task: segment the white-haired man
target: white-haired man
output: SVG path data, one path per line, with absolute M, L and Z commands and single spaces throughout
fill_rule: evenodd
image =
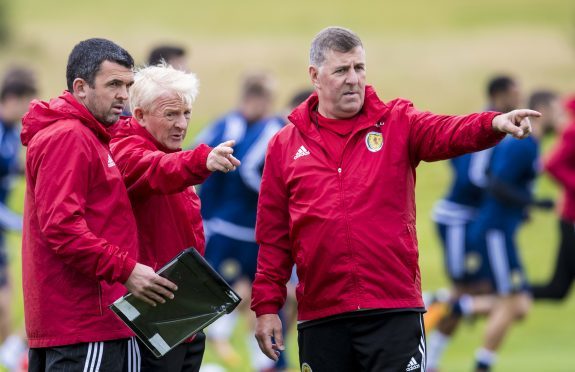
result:
M 285 301 L 287 283 L 295 262 L 299 281 L 296 292 L 298 303 L 298 340 L 302 371 L 425 371 L 425 341 L 422 320 L 423 313 L 415 222 L 415 169 L 419 162 L 445 159 L 495 145 L 508 133 L 522 139 L 532 131 L 527 117 L 540 115 L 532 110 L 518 110 L 505 114 L 490 112 L 465 116 L 447 116 L 417 111 L 409 101 L 399 99 L 386 103 L 381 102 L 372 87 L 366 84 L 366 60 L 362 42 L 353 32 L 339 27 L 330 27 L 320 32 L 312 42 L 309 73 L 316 92 L 289 115 L 290 123 L 277 133 L 269 143 L 260 193 L 255 237 L 260 245 L 257 271 L 252 293 L 252 308 L 257 314 L 256 336 L 263 352 L 274 360 L 283 348 L 282 325 L 277 313 Z
M 139 259 L 157 270 L 182 250 L 193 246 L 203 255 L 205 243 L 199 200 L 193 186 L 201 183 L 214 171 L 229 172 L 241 164 L 232 154 L 234 141 L 227 141 L 214 148 L 202 144 L 193 150 L 181 151 L 192 110 L 192 104 L 198 92 L 198 82 L 194 74 L 181 71 L 164 64 L 142 68 L 136 72 L 130 92 L 130 104 L 133 116 L 116 125 L 110 147 L 115 160 L 124 178 L 140 234 Z M 135 356 L 141 354 L 141 371 L 199 371 L 204 350 L 205 336 L 200 332 L 195 338 L 180 345 L 158 360 L 146 347 L 139 347 L 135 342 L 131 343 Z

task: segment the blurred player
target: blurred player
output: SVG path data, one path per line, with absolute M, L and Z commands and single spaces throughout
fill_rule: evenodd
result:
M 21 118 L 28 109 L 28 105 L 37 93 L 36 81 L 33 71 L 22 68 L 13 68 L 6 73 L 0 89 L 0 365 L 10 370 L 14 369 L 26 347 L 24 342 L 20 336 L 12 333 L 12 323 L 11 308 L 13 303 L 12 288 L 9 280 L 8 259 L 5 230 L 22 230 L 22 217 L 8 209 L 7 204 L 15 176 L 22 174 L 23 167 L 19 160 L 21 146 L 20 139 L 20 126 Z
M 478 256 L 478 271 L 475 277 L 489 279 L 493 294 L 476 296 L 463 295 L 453 305 L 453 312 L 459 316 L 488 315 L 483 346 L 477 350 L 475 371 L 480 372 L 490 371 L 496 359 L 496 354 L 512 324 L 526 316 L 532 302 L 516 241 L 518 230 L 525 221 L 529 208 L 551 209 L 554 203 L 548 199 L 536 199 L 533 195 L 533 185 L 539 169 L 539 148 L 542 137 L 547 133 L 554 130 L 560 122 L 561 112 L 557 97 L 553 92 L 539 91 L 532 94 L 529 100 L 529 107 L 542 113 L 541 118 L 534 118 L 532 136 L 524 141 L 517 141 L 512 138 L 506 138 L 494 148 L 488 171 L 487 191 L 478 210 L 476 220 L 469 225 L 467 242 L 470 252 Z
M 564 130 L 559 140 L 545 164 L 545 170 L 563 187 L 563 193 L 559 224 L 560 230 L 560 244 L 555 266 L 552 277 L 548 283 L 532 286 L 532 293 L 535 300 L 563 300 L 567 295 L 575 278 L 575 97 L 568 100 L 565 105 L 570 117 L 569 125 Z
M 157 65 L 163 61 L 170 65 L 176 69 L 184 71 L 188 71 L 188 58 L 186 50 L 182 47 L 174 45 L 165 44 L 155 47 L 150 53 L 147 62 L 148 66 Z
M 451 302 L 465 293 L 470 294 L 487 293 L 490 288 L 488 281 L 478 280 L 476 276 L 480 263 L 480 257 L 466 248 L 466 231 L 470 222 L 476 218 L 478 208 L 483 198 L 484 191 L 487 181 L 487 169 L 493 149 L 490 148 L 479 152 L 460 156 L 450 160 L 453 176 L 453 180 L 448 194 L 434 206 L 433 215 L 444 251 L 444 259 L 447 276 L 452 283 L 451 295 Z M 436 368 L 443 351 L 457 327 L 460 319 L 459 313 L 445 312 L 446 304 L 440 301 L 430 306 L 425 316 L 427 332 L 437 324 L 437 329 L 428 337 L 428 369 Z M 487 89 L 488 104 L 485 111 L 507 112 L 518 108 L 521 101 L 521 94 L 518 83 L 510 76 L 496 76 L 489 81 Z
M 206 237 L 206 258 L 210 263 L 237 291 L 244 300 L 239 308 L 240 312 L 248 317 L 249 327 L 253 329 L 253 316 L 249 310 L 249 300 L 255 273 L 258 250 L 254 232 L 257 203 L 266 148 L 269 140 L 283 126 L 282 119 L 271 116 L 275 92 L 274 81 L 268 73 L 254 72 L 246 75 L 243 79 L 238 109 L 229 113 L 205 129 L 195 141 L 213 146 L 224 139 L 235 140 L 234 154 L 243 164 L 237 171 L 229 174 L 214 174 L 202 185 L 200 192 Z M 231 365 L 239 363 L 239 357 L 228 341 L 235 324 L 237 312 L 223 317 L 208 329 L 207 335 L 218 355 Z M 273 367 L 273 363 L 261 353 L 253 337 L 249 337 L 249 343 L 252 354 L 252 363 L 255 370 L 264 370 Z

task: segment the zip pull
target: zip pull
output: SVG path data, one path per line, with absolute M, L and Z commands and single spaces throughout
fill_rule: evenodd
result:
M 382 121 L 381 121 L 375 124 L 376 129 L 377 128 L 378 128 L 382 127 L 385 123 Z

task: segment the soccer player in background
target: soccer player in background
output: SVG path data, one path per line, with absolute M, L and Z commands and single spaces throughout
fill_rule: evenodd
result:
M 284 347 L 281 321 L 277 313 L 285 302 L 286 286 L 295 263 L 299 281 L 296 293 L 298 300 L 298 340 L 301 369 L 305 371 L 425 371 L 425 338 L 423 326 L 423 312 L 415 221 L 415 168 L 422 161 L 442 160 L 496 145 L 508 132 L 519 138 L 527 137 L 531 130 L 528 117 L 540 114 L 530 110 L 517 110 L 504 114 L 491 112 L 459 116 L 437 115 L 416 110 L 409 101 L 399 99 L 384 103 L 378 98 L 374 88 L 366 84 L 366 59 L 362 42 L 353 31 L 338 27 L 328 27 L 315 36 L 311 45 L 309 75 L 316 92 L 292 112 L 289 123 L 273 137 L 268 146 L 258 205 L 256 236 L 260 245 L 256 278 L 252 290 L 252 309 L 257 315 L 256 336 L 261 349 L 269 358 L 276 360 Z
M 12 68 L 5 73 L 0 90 L 0 365 L 12 371 L 20 361 L 26 348 L 25 343 L 19 335 L 13 334 L 12 325 L 12 314 L 13 294 L 9 276 L 8 257 L 5 232 L 11 230 L 22 231 L 22 216 L 15 213 L 6 206 L 11 192 L 15 176 L 23 174 L 23 167 L 20 160 L 20 122 L 30 102 L 37 94 L 36 78 L 33 71 L 25 68 Z
M 257 203 L 266 148 L 269 140 L 283 125 L 283 119 L 272 115 L 275 95 L 275 81 L 269 73 L 257 71 L 248 73 L 243 77 L 238 108 L 225 115 L 202 131 L 196 139 L 196 143 L 205 143 L 212 146 L 220 142 L 225 138 L 235 140 L 234 154 L 243 164 L 237 171 L 229 174 L 215 174 L 205 181 L 200 190 L 200 195 L 206 235 L 206 259 L 234 288 L 244 300 L 239 306 L 238 311 L 224 316 L 210 326 L 207 332 L 208 339 L 214 347 L 217 354 L 229 365 L 239 364 L 239 357 L 229 342 L 238 314 L 242 314 L 248 318 L 248 328 L 253 329 L 254 320 L 253 315 L 249 310 L 249 300 L 251 293 L 251 285 L 255 276 L 258 246 L 255 240 L 255 224 Z M 257 371 L 273 368 L 274 364 L 261 353 L 254 338 L 250 336 L 248 342 L 253 368 Z
M 149 67 L 150 66 L 157 65 L 164 61 L 169 65 L 176 69 L 184 71 L 188 71 L 189 67 L 188 64 L 188 56 L 185 48 L 179 46 L 168 44 L 160 45 L 152 49 L 148 57 L 147 63 Z
M 450 297 L 449 301 L 454 301 L 464 294 L 477 294 L 490 292 L 490 286 L 487 280 L 480 280 L 477 276 L 480 265 L 480 257 L 469 249 L 466 245 L 466 234 L 469 224 L 477 217 L 477 210 L 484 196 L 484 189 L 487 183 L 487 169 L 493 149 L 491 148 L 479 152 L 463 155 L 450 160 L 453 178 L 448 194 L 434 205 L 432 218 L 436 224 L 444 252 L 444 262 L 447 276 L 451 283 Z M 446 304 L 442 303 L 443 299 L 431 305 L 425 317 L 427 330 L 437 327 L 428 337 L 428 355 L 427 366 L 429 370 L 437 368 L 443 351 L 447 346 L 459 323 L 460 314 L 452 312 L 445 312 Z M 519 85 L 512 77 L 502 75 L 491 78 L 487 85 L 487 91 L 488 103 L 485 111 L 507 112 L 518 108 L 521 101 L 521 94 Z
M 202 255 L 205 247 L 202 219 L 200 213 L 200 201 L 193 186 L 201 183 L 215 171 L 228 172 L 236 169 L 240 162 L 233 157 L 232 140 L 213 148 L 203 144 L 192 150 L 182 151 L 181 147 L 185 137 L 192 112 L 192 105 L 198 93 L 198 82 L 194 74 L 185 72 L 161 63 L 137 70 L 130 91 L 130 106 L 133 114 L 131 118 L 121 121 L 114 126 L 110 149 L 126 185 L 139 231 L 139 262 L 150 266 L 156 271 L 185 249 L 193 246 Z M 162 357 L 157 359 L 140 341 L 130 343 L 132 355 L 141 355 L 141 371 L 199 372 L 204 351 L 205 335 L 200 331 L 193 338 L 179 345 Z
M 518 141 L 509 137 L 505 139 L 493 149 L 493 153 L 488 169 L 488 177 L 485 195 L 478 210 L 476 219 L 469 225 L 467 241 L 470 252 L 478 257 L 478 280 L 488 279 L 492 294 L 471 296 L 464 294 L 454 303 L 452 311 L 460 316 L 487 315 L 487 321 L 483 344 L 476 352 L 475 371 L 480 372 L 490 371 L 496 360 L 496 354 L 513 323 L 522 319 L 528 314 L 531 304 L 531 297 L 516 240 L 519 229 L 525 222 L 530 208 L 539 208 L 548 210 L 554 207 L 551 199 L 535 199 L 533 191 L 534 183 L 539 171 L 539 145 L 544 135 L 555 130 L 561 123 L 562 113 L 557 94 L 547 91 L 536 91 L 529 98 L 529 107 L 542 113 L 541 118 L 534 118 L 532 136 L 524 141 Z

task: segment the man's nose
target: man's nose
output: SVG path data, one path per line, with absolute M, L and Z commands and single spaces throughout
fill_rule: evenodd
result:
M 354 85 L 358 84 L 359 80 L 359 77 L 357 71 L 354 70 L 356 69 L 350 69 L 347 74 L 346 77 L 346 83 L 350 85 Z
M 185 130 L 186 129 L 187 129 L 188 124 L 188 120 L 184 114 L 180 114 L 177 119 L 175 125 L 177 128 Z
M 127 100 L 129 98 L 128 87 L 127 85 L 123 85 L 123 86 L 119 88 L 117 95 L 118 98 L 123 100 Z

